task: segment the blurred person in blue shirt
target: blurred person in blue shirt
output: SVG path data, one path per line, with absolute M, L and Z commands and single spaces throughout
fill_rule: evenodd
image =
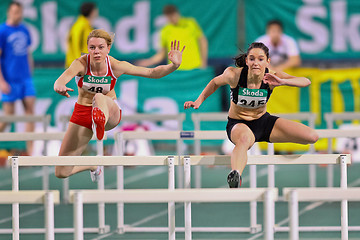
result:
M 23 14 L 23 6 L 17 2 L 11 2 L 8 7 L 7 12 L 7 17 L 6 22 L 0 25 L 0 90 L 2 93 L 2 107 L 5 115 L 13 115 L 15 112 L 15 100 L 21 100 L 24 107 L 25 115 L 34 115 L 35 95 L 35 89 L 32 78 L 31 73 L 33 62 L 32 55 L 29 49 L 31 42 L 29 31 L 22 22 Z M 34 123 L 26 123 L 26 131 L 30 132 L 34 130 Z M 28 154 L 32 154 L 32 142 L 27 142 L 27 148 Z M 4 131 L 7 123 L 0 123 L 0 131 Z

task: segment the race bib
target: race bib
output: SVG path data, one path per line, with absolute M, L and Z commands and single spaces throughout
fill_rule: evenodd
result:
M 239 90 L 238 99 L 237 105 L 242 107 L 249 108 L 258 108 L 266 104 L 266 103 L 268 92 L 266 89 L 255 89 L 241 88 L 240 86 Z
M 94 93 L 106 93 L 110 91 L 111 80 L 111 76 L 107 76 L 101 77 L 95 76 L 85 75 L 83 79 L 83 86 L 82 88 L 89 92 Z

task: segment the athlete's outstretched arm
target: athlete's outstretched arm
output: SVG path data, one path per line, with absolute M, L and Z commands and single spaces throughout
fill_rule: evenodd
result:
M 61 95 L 68 97 L 70 97 L 70 94 L 69 96 L 68 91 L 74 91 L 73 89 L 66 87 L 66 84 L 71 81 L 72 77 L 73 78 L 81 72 L 84 71 L 84 66 L 79 57 L 79 59 L 74 60 L 68 69 L 65 70 L 55 82 L 54 85 L 54 90 Z
M 263 80 L 263 82 L 275 87 L 285 85 L 283 86 L 303 87 L 310 86 L 311 82 L 308 78 L 302 77 L 296 77 L 280 71 L 281 72 L 277 72 L 274 74 L 269 73 L 265 74 L 265 76 Z
M 180 42 L 175 41 L 171 43 L 171 49 L 168 54 L 168 58 L 172 63 L 165 65 L 161 65 L 154 68 L 148 68 L 136 66 L 124 61 L 115 61 L 115 64 L 113 70 L 116 76 L 117 75 L 125 74 L 150 78 L 160 78 L 165 76 L 171 73 L 177 69 L 180 65 L 182 61 L 182 54 L 185 48 L 185 45 L 180 52 Z
M 189 109 L 187 108 L 193 107 L 194 109 L 198 109 L 203 102 L 221 86 L 226 85 L 226 84 L 233 85 L 231 84 L 234 80 L 236 75 L 233 67 L 228 67 L 224 72 L 224 73 L 214 78 L 210 81 L 202 92 L 196 100 L 195 102 L 191 101 L 188 101 L 184 103 L 184 109 Z

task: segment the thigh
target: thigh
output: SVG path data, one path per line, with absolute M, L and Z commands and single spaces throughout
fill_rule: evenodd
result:
M 289 142 L 295 143 L 306 144 L 310 143 L 312 138 L 314 137 L 314 130 L 307 126 L 301 123 L 281 118 L 280 118 L 276 121 L 270 136 L 270 142 L 278 143 Z
M 240 144 L 244 146 L 248 149 L 255 143 L 255 137 L 253 133 L 250 128 L 246 125 L 242 123 L 238 123 L 232 128 L 231 133 L 231 141 L 236 145 Z
M 78 156 L 82 154 L 86 147 L 92 137 L 93 134 L 91 130 L 85 127 L 70 122 L 64 138 L 62 142 L 59 154 L 59 156 Z
M 109 112 L 109 117 L 105 127 L 105 130 L 109 130 L 112 129 L 118 125 L 120 121 L 121 117 L 121 110 L 120 108 L 114 100 L 108 97 L 107 98 L 107 104 Z

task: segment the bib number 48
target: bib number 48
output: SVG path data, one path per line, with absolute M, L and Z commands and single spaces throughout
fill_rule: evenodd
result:
M 87 90 L 89 91 L 98 93 L 102 93 L 103 89 L 102 87 L 98 87 L 94 88 L 96 87 L 92 87 Z

